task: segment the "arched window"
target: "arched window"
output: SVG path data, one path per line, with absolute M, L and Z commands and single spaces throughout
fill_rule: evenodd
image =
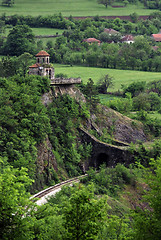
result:
M 39 62 L 39 57 L 37 60 L 38 64 Z
M 49 63 L 49 58 L 47 58 L 47 63 Z
M 43 58 L 43 64 L 45 62 L 45 58 Z

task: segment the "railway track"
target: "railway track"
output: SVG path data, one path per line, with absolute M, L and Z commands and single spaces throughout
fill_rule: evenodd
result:
M 40 199 L 36 200 L 37 205 L 41 205 L 46 203 L 48 198 L 51 196 L 55 195 L 58 191 L 60 191 L 62 187 L 68 185 L 73 185 L 71 184 L 76 183 L 80 181 L 80 179 L 88 175 L 86 174 L 84 175 L 83 175 L 67 180 L 50 187 L 46 189 L 41 191 L 38 193 L 34 195 L 29 199 L 33 200 L 38 198 Z

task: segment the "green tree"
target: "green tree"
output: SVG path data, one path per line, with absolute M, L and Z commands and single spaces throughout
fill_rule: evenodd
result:
M 12 56 L 16 55 L 17 56 L 18 56 L 24 53 L 24 52 L 33 53 L 34 49 L 34 35 L 31 29 L 26 25 L 17 25 L 12 29 L 7 37 L 7 39 L 4 46 L 4 54 Z
M 108 5 L 112 5 L 110 4 L 114 1 L 110 0 L 98 0 L 98 4 L 102 4 L 103 5 L 107 8 Z
M 64 222 L 63 217 L 64 216 L 60 215 L 60 211 L 59 207 L 55 204 L 51 206 L 49 204 L 45 204 L 37 207 L 37 211 L 34 214 L 35 219 L 34 222 L 33 230 L 35 238 L 33 239 L 44 240 L 63 240 L 65 236 L 66 231 L 64 226 L 63 225 Z
M 95 199 L 94 198 L 93 188 L 94 187 L 90 186 L 87 188 L 83 187 L 85 186 L 78 185 L 73 191 L 68 203 L 67 202 L 63 212 L 64 213 L 65 227 L 67 230 L 67 238 L 65 239 L 75 240 L 96 239 L 97 237 L 98 232 L 101 230 L 103 223 L 106 206 L 106 202 L 103 198 L 99 200 Z
M 33 203 L 29 199 L 29 194 L 25 190 L 30 186 L 32 182 L 27 175 L 26 169 L 21 168 L 21 170 L 15 169 L 8 167 L 3 168 L 3 162 L 1 158 L 0 160 L 1 169 L 0 174 L 0 239 L 6 240 L 9 239 L 19 240 L 20 239 L 24 240 L 27 239 L 33 239 L 32 231 L 29 231 L 33 224 L 31 215 Z
M 146 180 L 147 186 L 144 193 L 144 199 L 143 197 L 144 202 L 148 202 L 149 207 L 148 207 L 144 209 L 138 208 L 136 209 L 133 218 L 134 216 L 134 230 L 135 228 L 134 234 L 135 232 L 134 239 L 137 240 L 160 240 L 161 238 L 161 200 L 160 202 L 161 196 L 161 158 L 157 159 L 158 160 L 151 159 L 150 166 L 150 168 L 145 168 L 141 167 L 144 171 L 145 176 Z
M 33 55 L 32 55 L 29 53 L 26 52 L 24 53 L 18 57 L 18 62 L 17 60 L 18 66 L 18 73 L 21 73 L 19 74 L 25 77 L 26 74 L 30 65 L 32 64 L 33 59 Z
M 101 78 L 100 79 L 98 83 L 98 91 L 101 93 L 106 94 L 107 93 L 107 89 L 112 86 L 113 86 L 113 78 L 111 77 L 107 74 L 105 75 Z
M 135 13 L 130 14 L 130 17 L 133 23 L 137 23 L 139 17 L 137 13 L 133 12 Z
M 0 62 L 0 76 L 3 77 L 9 77 L 15 75 L 17 72 L 17 59 L 16 57 L 12 57 L 6 56 L 7 57 L 3 57 Z
M 10 7 L 14 4 L 14 0 L 2 0 L 2 5 L 4 5 L 5 7 L 5 5 L 9 7 Z
M 98 92 L 97 88 L 94 84 L 93 80 L 90 77 L 86 85 L 82 87 L 84 88 L 82 90 L 86 97 L 88 102 L 91 106 L 92 107 L 97 107 L 95 106 L 99 103 Z
M 151 109 L 151 105 L 149 97 L 149 94 L 145 93 L 140 93 L 139 95 L 133 98 L 133 105 L 134 109 L 138 111 L 142 110 L 149 111 Z
M 125 7 L 129 4 L 129 1 L 128 0 L 124 0 L 123 3 Z
M 146 86 L 146 82 L 142 81 L 140 82 L 134 82 L 130 84 L 130 85 L 126 87 L 127 86 L 122 86 L 124 93 L 124 94 L 128 92 L 130 92 L 132 96 L 132 97 L 136 96 L 140 93 L 145 91 Z

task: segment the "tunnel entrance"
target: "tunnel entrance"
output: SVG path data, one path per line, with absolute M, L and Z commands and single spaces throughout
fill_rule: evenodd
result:
M 109 161 L 109 156 L 105 153 L 101 153 L 97 156 L 96 161 L 96 166 L 97 170 L 102 164 L 105 164 L 107 168 Z

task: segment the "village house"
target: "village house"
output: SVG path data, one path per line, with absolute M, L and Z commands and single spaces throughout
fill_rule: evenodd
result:
M 105 32 L 109 34 L 110 35 L 114 35 L 119 34 L 119 32 L 113 29 L 109 28 L 110 29 L 105 28 L 104 31 Z
M 84 39 L 83 41 L 89 43 L 87 44 L 91 44 L 95 43 L 99 45 L 101 44 L 101 41 L 95 38 L 86 38 L 88 39 Z
M 155 42 L 161 42 L 161 34 L 160 33 L 158 34 L 152 34 L 151 36 L 154 41 L 155 39 Z
M 134 43 L 134 37 L 131 35 L 126 35 L 122 37 L 121 41 L 129 44 Z

